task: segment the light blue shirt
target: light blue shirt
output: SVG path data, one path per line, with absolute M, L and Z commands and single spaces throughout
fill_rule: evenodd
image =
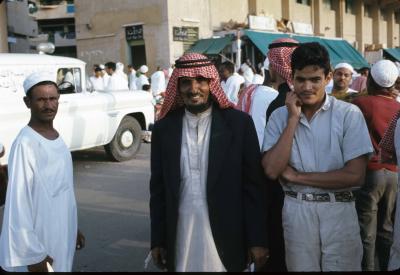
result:
M 326 96 L 324 104 L 314 115 L 309 122 L 303 113 L 300 115 L 300 121 L 295 132 L 289 164 L 299 172 L 326 172 L 340 169 L 344 167 L 347 162 L 360 156 L 372 153 L 373 149 L 365 120 L 359 108 L 355 105 L 338 100 L 331 96 Z M 286 105 L 273 112 L 266 127 L 263 144 L 263 152 L 270 150 L 278 141 L 287 125 L 288 113 Z M 288 183 L 282 184 L 284 191 L 307 192 L 314 192 L 318 193 L 343 191 L 345 190 L 331 190 L 316 188 Z

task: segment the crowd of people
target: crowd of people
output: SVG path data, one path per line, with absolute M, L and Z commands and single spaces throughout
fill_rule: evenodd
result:
M 269 46 L 266 60 L 257 72 L 247 60 L 239 69 L 229 61 L 216 66 L 212 60 L 198 53 L 187 53 L 177 60 L 166 82 L 166 73 L 159 69 L 148 79 L 148 66 L 141 66 L 137 73 L 131 65 L 127 76 L 122 63 L 95 66 L 91 81 L 95 89 L 115 89 L 150 90 L 156 98 L 163 98 L 163 103 L 152 132 L 150 193 L 151 249 L 149 256 L 159 269 L 178 272 L 193 271 L 384 271 L 400 269 L 400 211 L 394 211 L 400 203 L 397 160 L 400 156 L 400 135 L 399 70 L 395 63 L 384 59 L 367 68 L 361 68 L 358 77 L 350 64 L 343 62 L 332 67 L 327 49 L 318 43 L 301 43 L 289 37 L 273 41 Z M 0 244 L 0 266 L 9 271 L 47 271 L 50 264 L 55 271 L 71 271 L 74 251 L 85 246 L 85 238 L 78 228 L 71 155 L 52 123 L 57 113 L 59 94 L 57 86 L 46 73 L 35 73 L 24 81 L 25 103 L 31 114 L 31 121 L 21 131 L 11 147 L 8 165 L 9 178 Z M 0 156 L 5 150 L 0 145 Z

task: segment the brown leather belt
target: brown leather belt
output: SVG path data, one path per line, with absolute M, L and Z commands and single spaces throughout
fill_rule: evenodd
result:
M 351 191 L 346 191 L 342 192 L 337 192 L 331 193 L 335 199 L 335 201 L 332 201 L 329 193 L 300 193 L 300 197 L 301 199 L 306 201 L 321 202 L 351 202 L 355 200 L 355 197 Z M 297 192 L 289 191 L 285 191 L 285 195 L 295 198 L 299 198 L 299 193 Z

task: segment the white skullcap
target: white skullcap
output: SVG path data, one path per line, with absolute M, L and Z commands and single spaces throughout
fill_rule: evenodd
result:
M 33 73 L 26 78 L 23 84 L 24 89 L 25 93 L 26 94 L 31 88 L 39 83 L 47 81 L 51 81 L 52 82 L 57 86 L 56 81 L 56 76 L 46 72 L 37 72 Z
M 335 66 L 335 70 L 337 70 L 342 68 L 349 69 L 347 70 L 351 71 L 351 73 L 354 73 L 354 69 L 350 64 L 346 63 L 340 63 Z
M 99 67 L 101 70 L 105 70 L 105 66 L 106 65 L 102 64 L 100 65 L 99 66 Z
M 380 86 L 384 88 L 389 88 L 393 86 L 399 76 L 399 71 L 395 64 L 392 61 L 388 60 L 380 60 L 372 66 L 371 71 L 371 75 L 375 82 Z
M 146 65 L 142 65 L 139 70 L 142 74 L 144 74 L 148 72 L 149 70 L 149 69 Z

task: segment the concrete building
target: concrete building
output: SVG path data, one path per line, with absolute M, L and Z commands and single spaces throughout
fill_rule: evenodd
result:
M 0 4 L 0 53 L 3 53 L 8 52 L 8 41 L 7 22 L 6 5 L 5 1 L 2 1 Z
M 92 65 L 98 63 L 104 63 L 111 60 L 120 61 L 126 64 L 131 63 L 136 67 L 146 63 L 152 71 L 158 66 L 166 68 L 194 44 L 197 39 L 209 38 L 224 31 L 231 30 L 238 26 L 244 28 L 248 27 L 248 15 L 265 16 L 275 19 L 280 27 L 288 27 L 284 30 L 326 37 L 333 37 L 345 39 L 362 53 L 367 49 L 371 50 L 388 47 L 392 48 L 400 46 L 400 1 L 394 0 L 235 0 L 220 0 L 216 1 L 198 0 L 113 0 L 111 5 L 109 0 L 75 0 L 76 14 L 76 24 L 78 57 Z
M 21 0 L 15 1 L 7 0 L 8 29 L 9 31 L 8 37 L 10 52 L 19 53 L 36 52 L 36 45 L 42 42 L 52 42 L 56 47 L 55 55 L 76 57 L 75 23 L 74 12 L 74 5 L 73 0 L 64 1 L 62 0 Z

